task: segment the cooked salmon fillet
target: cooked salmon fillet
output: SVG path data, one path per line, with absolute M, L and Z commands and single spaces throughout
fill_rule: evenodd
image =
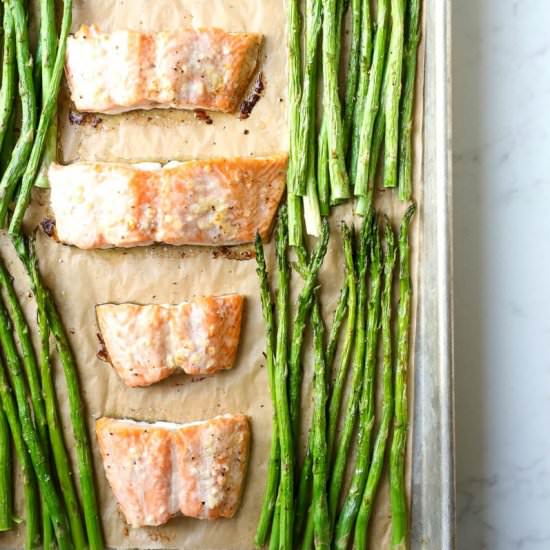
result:
M 183 29 L 171 32 L 150 33 L 122 30 L 109 33 L 101 33 L 96 26 L 82 26 L 76 34 L 68 38 L 65 70 L 73 102 L 78 110 L 91 112 L 114 113 L 138 109 L 158 108 L 199 109 L 227 112 L 232 112 L 236 110 L 247 88 L 256 66 L 262 39 L 262 35 L 251 33 L 231 33 L 218 29 Z
M 249 457 L 250 430 L 247 416 L 226 414 L 209 420 L 179 425 L 165 422 L 149 423 L 103 417 L 96 421 L 96 433 L 107 479 L 129 525 L 133 527 L 156 526 L 166 523 L 172 516 L 181 513 L 186 516 L 201 519 L 232 518 L 238 509 Z
M 178 369 L 193 375 L 207 375 L 233 367 L 239 342 L 244 298 L 239 294 L 219 296 L 199 297 L 190 301 L 174 305 L 103 304 L 96 306 L 96 314 L 101 334 L 109 360 L 126 385 L 133 387 L 150 385 L 168 377 Z
M 55 216 L 57 238 L 62 242 L 86 249 L 98 248 L 143 246 L 158 242 L 175 245 L 234 245 L 252 242 L 257 231 L 265 239 L 271 228 L 274 216 L 285 187 L 287 155 L 279 155 L 265 158 L 245 158 L 202 160 L 168 164 L 163 167 L 153 166 L 101 163 L 62 165 L 51 165 L 49 172 L 52 208 Z

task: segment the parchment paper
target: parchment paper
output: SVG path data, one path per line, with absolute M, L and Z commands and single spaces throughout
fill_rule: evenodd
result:
M 102 518 L 107 545 L 114 548 L 176 548 L 182 550 L 250 550 L 263 496 L 271 433 L 272 410 L 264 365 L 265 329 L 261 314 L 255 261 L 238 261 L 220 250 L 160 247 L 129 250 L 83 251 L 56 243 L 39 233 L 38 246 L 41 268 L 48 284 L 52 288 L 77 357 L 92 442 Z M 287 150 L 285 14 L 283 0 L 205 0 L 75 0 L 73 31 L 84 23 L 94 23 L 107 32 L 115 29 L 168 30 L 183 26 L 218 26 L 230 31 L 251 31 L 264 33 L 265 38 L 260 65 L 266 86 L 265 94 L 247 120 L 241 121 L 234 115 L 212 114 L 212 126 L 196 120 L 192 112 L 154 111 L 87 118 L 80 125 L 69 122 L 70 103 L 67 90 L 63 90 L 60 111 L 61 161 L 167 160 L 239 155 L 266 155 Z M 96 444 L 94 422 L 99 416 L 128 417 L 139 420 L 183 422 L 211 417 L 226 412 L 240 412 L 251 416 L 252 440 L 250 463 L 240 509 L 234 519 L 209 522 L 178 517 L 159 528 L 128 529 L 106 480 Z M 105 302 L 176 303 L 195 295 L 218 294 L 238 292 L 247 296 L 242 334 L 235 369 L 206 378 L 194 378 L 181 374 L 145 389 L 126 388 L 109 365 L 96 358 L 98 344 L 94 305 Z M 350 206 L 333 209 L 331 243 L 321 274 L 323 316 L 330 321 L 343 280 L 343 262 L 338 226 L 340 220 L 352 221 Z M 389 511 L 387 478 L 384 474 L 370 528 L 372 549 L 389 548 Z M 420 200 L 423 45 L 419 58 L 415 128 L 415 189 Z M 7 240 L 2 236 L 0 248 L 15 278 L 30 321 L 34 321 L 35 311 L 25 278 Z M 305 341 L 303 406 L 306 410 L 302 428 L 305 444 L 311 400 L 310 334 Z M 37 191 L 25 226 L 29 232 L 48 211 L 48 193 Z M 376 201 L 390 215 L 396 227 L 404 208 L 390 194 L 381 192 Z M 60 406 L 71 452 L 73 448 L 65 386 L 57 364 Z M 0 534 L 0 548 L 13 548 L 22 546 L 22 534 Z M 417 251 L 421 207 L 413 234 L 413 278 L 419 274 Z M 268 267 L 273 268 L 272 245 L 267 246 Z M 292 287 L 295 299 L 301 282 L 294 276 Z M 234 257 L 249 257 L 249 251 L 240 249 Z

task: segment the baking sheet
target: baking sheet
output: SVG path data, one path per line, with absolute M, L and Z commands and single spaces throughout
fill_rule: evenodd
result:
M 107 545 L 114 548 L 176 548 L 182 550 L 245 550 L 251 547 L 264 490 L 271 431 L 271 407 L 263 356 L 265 340 L 254 261 L 235 261 L 227 251 L 156 246 L 132 250 L 83 251 L 58 244 L 39 233 L 38 247 L 43 273 L 56 298 L 77 355 L 93 444 L 98 490 Z M 81 125 L 69 122 L 70 103 L 65 89 L 60 114 L 61 162 L 102 160 L 161 161 L 240 155 L 266 155 L 287 150 L 285 14 L 282 0 L 253 0 L 196 2 L 192 0 L 76 0 L 72 30 L 84 23 L 94 23 L 107 32 L 121 27 L 142 30 L 174 29 L 179 26 L 219 26 L 227 30 L 261 32 L 265 36 L 261 64 L 267 90 L 248 120 L 241 121 L 234 115 L 212 114 L 212 126 L 196 120 L 193 114 L 171 111 L 150 111 L 85 119 Z M 128 529 L 105 478 L 95 441 L 94 420 L 102 415 L 179 422 L 208 418 L 228 411 L 249 414 L 252 424 L 252 452 L 241 507 L 235 519 L 206 522 L 179 517 L 158 528 Z M 94 304 L 106 302 L 176 303 L 195 295 L 240 292 L 246 296 L 244 322 L 236 368 L 207 379 L 178 375 L 147 389 L 126 388 L 110 366 L 96 359 L 98 346 Z M 337 226 L 341 219 L 351 220 L 350 206 L 333 210 L 331 241 L 321 275 L 323 312 L 327 321 L 331 318 L 343 279 L 343 262 Z M 384 478 L 371 523 L 371 545 L 376 548 L 388 548 L 389 534 L 388 482 Z M 420 190 L 422 145 L 422 76 L 418 81 L 414 139 L 416 190 Z M 26 228 L 31 231 L 48 210 L 48 193 L 38 192 Z M 391 199 L 389 193 L 381 193 L 377 201 L 396 223 L 405 208 Z M 422 206 L 413 230 L 413 278 L 417 281 L 419 240 Z M 306 352 L 303 405 L 310 404 L 310 355 Z M 10 535 L 0 538 L 1 548 L 20 546 L 21 538 Z M 63 384 L 59 388 L 64 425 L 70 427 Z M 5 238 L 1 243 L 3 255 L 9 257 L 9 268 L 19 272 Z M 25 286 L 20 287 L 31 319 L 35 316 Z M 273 267 L 273 249 L 268 245 L 268 266 Z M 294 278 L 293 291 L 295 298 L 301 282 Z M 423 44 L 418 73 L 423 75 Z M 236 257 L 248 257 L 248 251 L 239 250 Z M 306 414 L 304 436 L 309 422 Z M 413 307 L 416 312 L 416 292 Z

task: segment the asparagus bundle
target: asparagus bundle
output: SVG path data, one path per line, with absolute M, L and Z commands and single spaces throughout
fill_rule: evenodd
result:
M 351 388 L 344 416 L 344 425 L 338 441 L 337 450 L 333 465 L 329 496 L 330 521 L 334 523 L 343 482 L 354 429 L 361 391 L 363 375 L 366 338 L 366 322 L 365 315 L 367 296 L 366 279 L 369 249 L 372 236 L 372 219 L 370 215 L 364 222 L 361 229 L 357 262 L 358 284 L 358 300 L 356 326 L 351 378 Z
M 407 381 L 410 350 L 410 326 L 412 289 L 410 272 L 409 227 L 417 206 L 413 203 L 408 209 L 401 222 L 399 234 L 399 298 L 397 336 L 397 351 L 394 395 L 395 399 L 395 406 L 392 442 L 390 452 L 390 496 L 392 515 L 392 547 L 398 550 L 403 550 L 407 549 L 408 533 L 408 517 L 405 475 L 405 460 L 408 429 L 408 412 Z
M 19 89 L 22 108 L 21 130 L 13 153 L 0 181 L 0 227 L 5 225 L 9 206 L 20 178 L 24 173 L 26 164 L 31 153 L 36 129 L 36 101 L 32 70 L 31 55 L 29 45 L 29 34 L 27 22 L 27 14 L 22 0 L 10 0 L 3 3 L 13 22 L 15 31 L 16 55 L 17 68 L 20 82 Z
M 30 142 L 33 149 L 29 151 L 28 162 L 24 171 L 20 190 L 9 228 L 10 235 L 19 235 L 24 215 L 30 201 L 32 188 L 36 179 L 48 134 L 48 130 L 57 107 L 57 98 L 63 73 L 67 38 L 70 31 L 72 20 L 72 0 L 64 0 L 63 9 L 63 14 L 55 61 L 48 88 L 47 96 L 44 100 L 34 143 Z M 0 222 L 4 222 L 5 216 L 2 216 L 3 201 L 0 205 Z M 21 0 L 10 0 L 17 4 Z M 26 57 L 25 62 L 30 58 Z
M 342 224 L 343 245 L 346 262 L 346 279 L 348 316 L 341 356 L 335 379 L 332 385 L 329 405 L 327 442 L 328 448 L 328 462 L 331 466 L 335 439 L 337 431 L 339 414 L 342 400 L 345 382 L 352 350 L 355 329 L 357 296 L 356 287 L 357 282 L 356 278 L 353 254 L 353 233 L 346 225 Z M 314 515 L 309 508 L 306 526 L 301 546 L 303 550 L 308 550 L 312 547 L 314 535 Z M 311 468 L 311 463 L 307 464 L 307 456 L 300 477 L 300 490 L 303 491 L 303 483 Z M 308 502 L 306 493 L 298 503 L 297 517 L 300 512 L 304 513 Z M 327 351 L 327 365 L 332 365 L 334 356 L 331 350 L 331 337 Z M 337 308 L 333 325 L 333 330 L 339 317 L 339 308 Z M 342 291 L 340 297 L 346 295 Z
M 381 246 L 378 227 L 374 227 L 372 237 L 372 244 L 370 254 L 370 293 L 367 317 L 367 327 L 364 371 L 361 396 L 359 407 L 359 426 L 356 463 L 349 490 L 337 522 L 335 536 L 335 548 L 346 549 L 351 536 L 367 477 L 371 447 L 371 436 L 374 425 L 375 408 L 374 393 L 376 365 L 380 324 L 381 271 L 382 257 Z
M 382 331 L 383 353 L 383 373 L 382 418 L 375 442 L 372 459 L 355 526 L 353 548 L 367 548 L 367 532 L 373 504 L 383 467 L 386 447 L 393 415 L 394 400 L 393 389 L 393 374 L 392 335 L 391 331 L 393 275 L 397 255 L 394 234 L 389 221 L 386 216 L 385 223 L 385 233 L 386 251 L 384 265 L 384 286 L 382 298 Z
M 46 291 L 41 282 L 36 255 L 32 241 L 27 242 L 21 237 L 16 237 L 13 241 L 15 249 L 29 276 L 32 291 L 37 303 L 37 320 L 40 337 L 40 353 L 39 357 L 40 369 L 40 376 L 44 398 L 45 410 L 54 465 L 69 520 L 69 524 L 75 548 L 86 548 L 86 537 L 82 521 L 78 497 L 74 485 L 69 456 L 64 441 L 63 428 L 60 421 L 54 383 L 51 370 L 50 349 L 49 339 L 50 333 L 46 309 Z

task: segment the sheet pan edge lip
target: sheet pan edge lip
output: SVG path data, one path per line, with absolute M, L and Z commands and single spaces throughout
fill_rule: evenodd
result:
M 423 166 L 425 231 L 433 231 L 435 235 L 424 235 L 429 243 L 421 246 L 421 261 L 433 263 L 425 267 L 427 275 L 419 287 L 419 339 L 416 343 L 417 368 L 415 372 L 415 424 L 413 436 L 413 481 L 411 550 L 453 550 L 455 546 L 455 514 L 453 328 L 452 201 L 451 69 L 451 0 L 426 0 L 426 50 L 425 84 L 424 123 L 424 153 Z

